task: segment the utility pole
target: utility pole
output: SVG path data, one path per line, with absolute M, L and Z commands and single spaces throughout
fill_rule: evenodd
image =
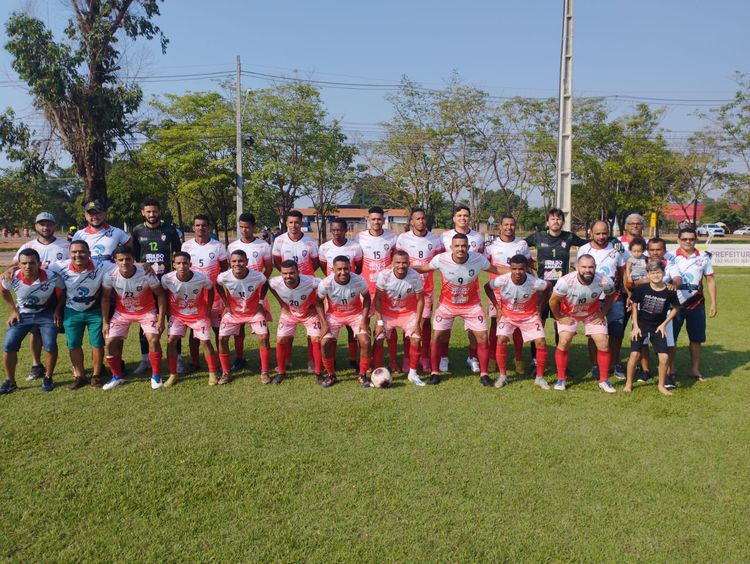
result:
M 241 77 L 241 68 L 240 55 L 236 56 L 236 100 L 235 104 L 236 118 L 236 225 L 237 229 L 236 233 L 239 237 L 239 218 L 243 211 L 244 183 L 242 168 L 242 100 Z
M 573 51 L 573 0 L 564 0 L 560 72 L 559 99 L 559 121 L 556 184 L 556 206 L 565 212 L 565 219 L 564 230 L 570 230 L 571 224 L 571 179 L 572 157 L 572 73 Z

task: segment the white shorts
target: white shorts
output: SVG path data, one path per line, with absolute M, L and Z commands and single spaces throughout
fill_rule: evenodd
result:
M 184 319 L 174 316 L 169 318 L 167 336 L 175 336 L 184 337 L 188 328 L 192 329 L 195 338 L 202 341 L 207 341 L 211 339 L 212 327 L 210 319 L 207 317 L 192 319 Z
M 224 306 L 222 301 L 217 295 L 209 315 L 211 322 L 212 327 L 216 328 L 220 328 L 221 319 L 224 312 Z
M 361 333 L 368 334 L 368 331 L 362 331 L 361 326 L 363 318 L 363 313 L 358 313 L 350 315 L 337 317 L 327 312 L 326 317 L 326 321 L 328 325 L 328 332 L 325 336 L 326 340 L 331 339 L 337 340 L 341 329 L 347 326 L 351 328 L 355 337 Z
M 447 306 L 440 302 L 434 314 L 433 323 L 433 329 L 442 331 L 451 329 L 455 317 L 461 317 L 464 321 L 464 326 L 466 330 L 475 331 L 487 331 L 486 315 L 480 304 L 459 307 L 457 306 Z
M 520 330 L 524 342 L 527 342 L 545 338 L 544 328 L 540 318 L 537 314 L 524 319 L 514 319 L 503 315 L 497 322 L 497 336 L 503 336 L 511 338 L 516 329 Z
M 412 330 L 417 320 L 416 317 L 416 313 L 407 314 L 391 317 L 383 316 L 384 326 L 384 330 L 378 338 L 381 339 L 388 339 L 393 331 L 398 328 L 402 329 L 405 338 L 420 338 L 420 333 L 414 333 Z
M 126 338 L 131 324 L 138 323 L 145 334 L 158 334 L 157 326 L 157 317 L 156 310 L 135 314 L 125 314 L 115 311 L 110 320 L 108 338 Z
M 579 324 L 583 324 L 584 329 L 584 333 L 586 336 L 597 335 L 608 335 L 606 319 L 604 324 L 597 324 L 592 322 L 593 314 L 581 319 L 573 317 L 574 323 L 570 325 L 561 324 L 560 322 L 556 322 L 558 333 L 566 332 L 571 333 L 577 333 L 578 331 Z
M 308 337 L 321 337 L 321 324 L 316 313 L 305 318 L 298 318 L 286 315 L 282 312 L 280 315 L 277 331 L 277 337 L 294 337 L 295 335 L 297 326 L 301 324 L 305 326 Z
M 434 294 L 432 292 L 428 294 L 426 292 L 424 295 L 424 307 L 422 317 L 424 319 L 430 319 L 432 316 L 434 298 Z
M 222 318 L 219 330 L 219 336 L 232 336 L 239 335 L 242 326 L 246 324 L 250 325 L 251 333 L 258 335 L 266 335 L 269 333 L 266 319 L 264 314 L 256 314 L 244 316 L 234 315 L 227 311 Z

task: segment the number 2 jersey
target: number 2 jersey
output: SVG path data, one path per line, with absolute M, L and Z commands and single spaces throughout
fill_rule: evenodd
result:
M 350 273 L 350 278 L 347 284 L 342 285 L 335 280 L 335 276 L 331 274 L 321 281 L 317 289 L 318 296 L 327 299 L 328 307 L 328 312 L 334 317 L 338 318 L 361 314 L 363 310 L 363 294 L 369 293 L 368 286 L 363 277 L 354 273 Z
M 155 304 L 153 292 L 153 288 L 160 287 L 160 283 L 156 276 L 145 273 L 142 266 L 135 266 L 135 272 L 131 277 L 127 278 L 120 273 L 119 268 L 112 268 L 102 281 L 102 287 L 113 289 L 116 296 L 116 302 L 115 311 L 127 315 L 133 315 L 155 311 Z
M 440 271 L 442 286 L 438 304 L 451 308 L 464 308 L 470 306 L 481 305 L 478 287 L 478 277 L 480 272 L 490 267 L 490 262 L 484 255 L 479 253 L 469 252 L 467 260 L 463 263 L 455 263 L 450 252 L 444 252 L 434 257 L 430 262 L 430 266 Z
M 317 277 L 300 274 L 298 285 L 294 288 L 287 287 L 281 275 L 273 277 L 269 280 L 269 287 L 274 290 L 284 304 L 288 306 L 291 316 L 299 320 L 302 320 L 315 314 L 314 306 L 318 298 L 317 288 L 321 280 Z
M 614 284 L 610 278 L 595 272 L 593 281 L 588 285 L 581 282 L 577 272 L 571 272 L 558 280 L 553 289 L 554 294 L 563 298 L 560 307 L 560 312 L 564 315 L 579 319 L 583 319 L 600 311 L 600 296 L 613 294 L 615 290 Z
M 397 236 L 390 231 L 384 230 L 382 234 L 378 236 L 374 236 L 368 231 L 363 231 L 358 234 L 356 240 L 362 248 L 363 254 L 363 261 L 362 276 L 366 280 L 371 295 L 374 295 L 378 272 L 390 266 L 392 259 L 392 255 L 396 248 Z
M 490 281 L 490 285 L 496 295 L 503 316 L 516 320 L 524 320 L 537 314 L 538 300 L 538 292 L 545 290 L 547 286 L 546 282 L 527 273 L 526 279 L 522 284 L 518 285 L 513 282 L 511 273 L 509 272 L 498 276 Z

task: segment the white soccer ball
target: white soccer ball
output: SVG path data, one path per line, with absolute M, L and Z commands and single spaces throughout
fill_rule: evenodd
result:
M 390 386 L 392 382 L 392 376 L 390 372 L 387 368 L 383 367 L 379 367 L 374 370 L 371 375 L 371 381 L 374 387 L 379 388 L 385 388 Z

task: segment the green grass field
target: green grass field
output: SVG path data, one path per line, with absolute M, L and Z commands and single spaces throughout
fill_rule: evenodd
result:
M 710 321 L 704 359 L 707 382 L 697 385 L 681 376 L 674 398 L 662 398 L 653 385 L 637 386 L 633 394 L 603 395 L 589 377 L 584 337 L 578 337 L 570 359 L 576 375 L 567 393 L 533 390 L 531 378 L 515 379 L 505 390 L 485 389 L 465 367 L 466 334 L 458 325 L 452 339 L 451 366 L 457 370 L 439 386 L 419 389 L 399 379 L 391 390 L 361 389 L 350 370 L 334 388 L 322 389 L 300 370 L 306 363 L 302 339 L 298 335 L 294 377 L 279 386 L 261 386 L 254 372 L 223 387 L 208 388 L 205 373 L 189 377 L 172 389 L 152 391 L 144 378 L 109 392 L 89 388 L 69 393 L 70 368 L 62 338 L 56 390 L 48 395 L 23 380 L 29 361 L 25 343 L 19 369 L 19 391 L 0 398 L 2 486 L 0 500 L 5 527 L 0 543 L 0 558 L 16 561 L 132 560 L 147 561 L 225 561 L 566 560 L 748 561 L 750 512 L 749 351 L 746 333 L 749 269 L 719 273 L 719 317 Z M 137 339 L 132 332 L 126 355 L 131 373 L 138 358 Z M 686 374 L 687 350 L 679 349 L 679 373 Z M 257 367 L 256 345 L 247 339 L 252 368 Z M 345 364 L 345 346 L 338 357 Z

